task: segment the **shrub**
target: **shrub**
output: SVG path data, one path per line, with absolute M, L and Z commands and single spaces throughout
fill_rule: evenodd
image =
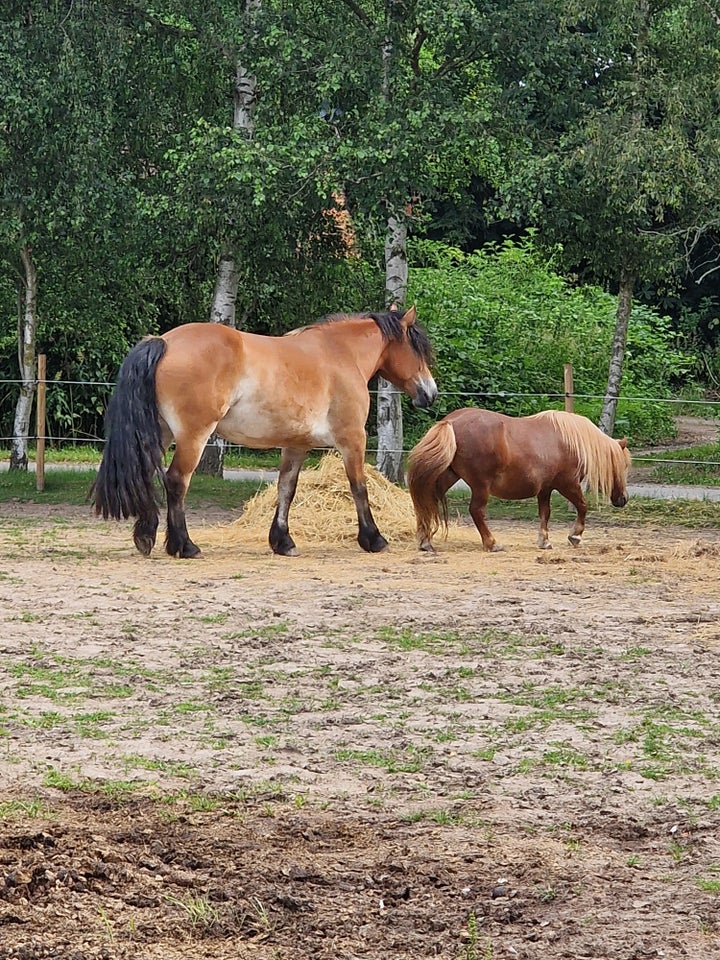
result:
M 417 302 L 420 317 L 428 329 L 437 352 L 436 375 L 441 395 L 432 416 L 443 415 L 459 406 L 476 405 L 524 416 L 544 408 L 564 406 L 563 365 L 570 362 L 574 369 L 575 410 L 597 421 L 606 385 L 617 303 L 613 296 L 594 286 L 575 287 L 554 272 L 529 239 L 519 244 L 509 241 L 469 254 L 435 243 L 419 242 L 415 248 L 409 302 Z M 673 383 L 694 367 L 694 357 L 676 347 L 669 320 L 640 304 L 633 309 L 630 321 L 616 433 L 627 436 L 632 443 L 651 442 L 673 434 L 672 405 L 656 401 L 671 397 Z M 405 427 L 408 438 L 421 434 L 428 427 L 428 418 L 409 410 Z

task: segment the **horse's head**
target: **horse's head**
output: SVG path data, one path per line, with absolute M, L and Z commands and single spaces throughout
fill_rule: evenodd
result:
M 625 438 L 615 441 L 619 448 L 619 456 L 613 458 L 615 466 L 613 473 L 613 484 L 610 496 L 610 501 L 614 507 L 624 507 L 628 501 L 627 478 L 628 471 L 631 464 L 631 456 L 627 446 L 627 440 Z
M 414 305 L 404 313 L 393 307 L 388 314 L 372 315 L 384 335 L 385 346 L 378 371 L 382 376 L 410 396 L 415 406 L 424 408 L 430 406 L 437 397 L 437 386 L 429 368 L 433 355 L 432 347 L 425 332 L 416 322 L 416 313 Z

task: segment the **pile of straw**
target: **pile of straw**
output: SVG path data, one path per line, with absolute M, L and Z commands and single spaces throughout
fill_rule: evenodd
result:
M 290 508 L 289 521 L 290 532 L 296 541 L 332 543 L 356 539 L 358 533 L 357 514 L 342 460 L 334 451 L 323 456 L 317 468 L 301 470 L 295 498 Z M 390 540 L 413 540 L 415 535 L 415 518 L 411 499 L 408 493 L 390 482 L 372 467 L 366 467 L 366 480 L 371 510 L 381 533 Z M 245 506 L 242 516 L 229 527 L 248 533 L 259 532 L 266 538 L 277 504 L 277 482 L 256 494 Z

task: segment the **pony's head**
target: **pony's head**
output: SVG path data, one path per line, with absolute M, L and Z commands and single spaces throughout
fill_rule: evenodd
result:
M 437 386 L 429 368 L 433 358 L 433 351 L 426 333 L 416 322 L 416 311 L 414 306 L 404 312 L 393 306 L 388 313 L 370 315 L 380 329 L 386 344 L 378 371 L 382 376 L 410 396 L 415 406 L 423 408 L 430 406 L 437 397 Z
M 629 468 L 631 464 L 631 456 L 627 446 L 627 442 L 626 438 L 614 441 L 618 448 L 617 454 L 613 456 L 613 481 L 610 496 L 610 501 L 614 507 L 624 507 L 628 501 L 627 478 Z

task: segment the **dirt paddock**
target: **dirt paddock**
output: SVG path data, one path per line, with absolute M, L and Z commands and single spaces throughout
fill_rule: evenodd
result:
M 720 958 L 720 532 L 658 529 L 592 519 L 580 550 L 566 544 L 560 520 L 553 524 L 555 550 L 538 553 L 533 523 L 493 523 L 505 553 L 483 554 L 472 531 L 455 527 L 433 560 L 398 542 L 382 555 L 367 556 L 355 544 L 321 545 L 299 541 L 299 558 L 275 559 L 260 538 L 229 547 L 208 525 L 220 515 L 191 515 L 191 531 L 206 553 L 201 562 L 135 555 L 127 526 L 92 521 L 85 511 L 7 504 L 0 525 L 0 958 L 250 958 L 286 960 L 568 958 Z

